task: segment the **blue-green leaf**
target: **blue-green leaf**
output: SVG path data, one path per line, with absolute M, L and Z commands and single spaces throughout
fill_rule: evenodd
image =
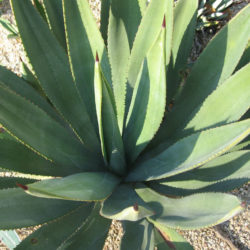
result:
M 154 233 L 153 229 L 154 229 L 153 225 L 146 220 L 145 219 L 137 222 L 124 221 L 122 222 L 124 233 L 121 244 L 121 250 L 125 250 L 129 249 L 134 250 L 154 250 Z
M 24 188 L 27 193 L 38 197 L 69 200 L 84 201 L 92 201 L 103 200 L 107 198 L 113 191 L 120 181 L 118 178 L 111 174 L 103 172 L 97 172 L 93 173 L 85 172 L 72 175 L 62 178 L 51 179 L 45 180 L 28 185 Z
M 198 167 L 224 153 L 242 140 L 250 134 L 250 119 L 243 121 L 234 123 L 216 128 L 195 133 L 178 141 L 178 142 L 171 146 L 160 154 L 143 162 L 137 164 L 127 177 L 127 181 L 136 181 L 161 179 L 167 177 L 173 176 L 180 173 L 185 172 Z
M 13 189 L 0 190 L 0 201 L 1 199 L 0 208 L 0 229 L 10 229 L 19 228 L 38 225 L 47 222 L 51 221 L 64 215 L 74 210 L 78 207 L 82 205 L 82 202 L 68 201 L 52 199 L 44 199 L 31 196 L 27 194 L 22 190 L 17 188 L 11 188 Z
M 103 202 L 102 207 L 100 213 L 103 216 L 110 219 L 123 220 L 133 221 L 137 221 L 141 219 L 154 214 L 154 213 L 146 203 L 139 197 L 131 186 L 123 184 L 117 187 L 110 197 Z
M 35 250 L 54 249 L 58 249 L 63 244 L 67 238 L 71 237 L 79 228 L 84 223 L 88 221 L 88 216 L 90 215 L 93 208 L 93 203 L 86 203 L 81 206 L 70 213 L 47 224 L 38 229 L 26 238 L 17 246 L 16 250 Z
M 174 199 L 163 196 L 155 192 L 151 189 L 142 186 L 135 189 L 139 196 L 153 208 L 156 213 L 157 214 L 147 219 L 157 226 L 188 230 L 202 228 L 212 226 L 224 222 L 237 214 L 243 210 L 240 200 L 236 197 L 230 194 L 216 193 L 207 193 L 197 194 L 178 199 Z
M 17 0 L 12 0 L 11 3 L 18 26 L 24 47 L 38 79 L 47 96 L 60 113 L 70 125 L 74 131 L 83 142 L 88 145 L 88 148 L 96 152 L 100 151 L 100 147 L 98 139 L 84 104 L 80 96 L 72 77 L 68 60 L 66 53 L 53 35 L 44 21 L 34 8 L 30 0 L 25 0 L 21 1 Z

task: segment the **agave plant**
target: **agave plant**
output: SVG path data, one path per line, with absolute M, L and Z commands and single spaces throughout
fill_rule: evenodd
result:
M 224 20 L 231 16 L 230 15 L 229 8 L 234 2 L 233 0 L 199 0 L 198 16 L 197 29 L 198 30 L 202 30 L 203 28 L 220 25 L 219 24 Z
M 0 66 L 0 123 L 2 127 L 0 150 L 0 167 L 5 171 L 17 172 L 16 176 L 0 178 L 0 229 L 5 230 L 41 225 L 38 229 L 18 245 L 16 249 L 102 249 L 112 220 L 122 220 L 124 231 L 120 249 L 193 249 L 175 229 L 187 230 L 208 227 L 225 221 L 243 210 L 245 203 L 227 192 L 249 181 L 250 150 L 245 149 L 250 131 L 249 107 L 250 103 L 250 71 L 249 56 L 240 61 L 249 39 L 250 29 L 250 5 L 244 9 L 214 37 L 192 67 L 187 71 L 187 61 L 192 45 L 196 22 L 198 4 L 196 0 L 179 0 L 174 8 L 172 0 L 151 0 L 149 4 L 142 0 L 102 0 L 101 26 L 99 30 L 86 0 L 43 0 L 43 5 L 33 5 L 30 0 L 10 0 L 29 63 L 24 65 L 25 73 L 20 77 Z

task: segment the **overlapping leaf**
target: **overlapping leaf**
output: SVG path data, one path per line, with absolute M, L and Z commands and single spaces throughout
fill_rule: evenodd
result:
M 197 194 L 178 199 L 172 199 L 161 195 L 148 188 L 144 187 L 139 187 L 136 191 L 140 197 L 152 207 L 156 211 L 156 215 L 149 218 L 149 222 L 150 221 L 158 226 L 167 227 L 178 229 L 182 229 L 186 230 L 195 229 L 212 226 L 216 224 L 224 222 L 243 210 L 241 203 L 238 198 L 234 196 L 229 194 L 217 193 L 207 193 Z
M 100 151 L 99 143 L 93 126 L 91 122 L 83 101 L 81 99 L 72 77 L 68 60 L 66 53 L 56 39 L 49 29 L 47 25 L 41 18 L 32 5 L 31 1 L 27 0 L 20 1 L 18 0 L 13 0 L 11 3 L 25 49 L 38 79 L 50 100 L 70 125 L 79 138 L 91 149 L 95 151 Z
M 85 172 L 68 176 L 64 178 L 51 179 L 45 180 L 28 185 L 24 187 L 27 193 L 39 197 L 57 199 L 71 200 L 82 201 L 94 201 L 103 200 L 109 196 L 113 191 L 120 181 L 117 177 L 109 173 L 99 172 L 93 173 Z
M 68 201 L 52 199 L 44 199 L 31 196 L 25 193 L 22 189 L 13 188 L 12 189 L 0 190 L 0 201 L 1 199 L 0 208 L 0 229 L 11 229 L 39 225 L 46 222 L 53 220 L 62 216 L 74 210 L 78 207 L 82 205 L 82 202 Z
M 243 121 L 234 123 L 205 131 L 195 133 L 179 141 L 161 153 L 153 158 L 137 164 L 127 177 L 127 181 L 136 181 L 160 179 L 182 173 L 198 167 L 227 151 L 250 134 L 250 119 Z
M 124 185 L 122 185 L 118 186 L 110 197 L 103 202 L 101 212 L 100 210 L 101 215 L 107 218 L 111 219 L 122 220 L 133 221 L 137 221 L 141 219 L 154 214 L 154 213 L 146 203 L 139 197 L 131 186 L 122 184 Z

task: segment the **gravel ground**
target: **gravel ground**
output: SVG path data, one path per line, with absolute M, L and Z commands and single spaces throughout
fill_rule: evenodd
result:
M 233 249 L 246 250 L 250 249 L 250 218 L 249 214 L 250 208 L 248 203 L 246 210 L 244 212 L 230 220 L 218 226 L 202 230 L 186 231 L 181 231 L 181 234 L 193 245 L 195 250 L 228 250 Z M 7 36 L 8 35 L 7 31 L 0 26 L 0 64 L 5 66 L 20 75 L 21 63 L 20 57 L 25 60 L 24 52 L 20 41 L 13 39 L 8 39 Z M 122 237 L 122 227 L 120 222 L 113 221 L 104 248 L 106 250 L 119 250 L 119 243 Z M 211 35 L 203 34 L 196 38 L 196 44 L 193 51 L 194 59 L 199 52 L 200 53 L 205 44 L 206 44 L 213 34 L 211 31 Z M 0 12 L 1 16 L 13 22 L 13 17 L 7 0 L 3 0 L 3 2 L 0 6 Z M 250 195 L 249 184 L 246 184 L 241 188 L 232 192 L 239 197 L 245 200 L 249 201 Z M 97 0 L 89 0 L 95 16 L 99 23 L 100 2 Z M 28 228 L 17 231 L 21 239 L 23 239 L 29 235 L 36 228 Z M 247 4 L 249 0 L 240 2 L 239 4 L 232 7 L 232 16 L 240 9 Z M 0 250 L 8 250 L 5 246 L 0 244 Z

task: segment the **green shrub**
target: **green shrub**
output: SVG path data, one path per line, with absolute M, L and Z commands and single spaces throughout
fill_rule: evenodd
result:
M 153 0 L 147 5 L 147 1 L 123 0 L 102 1 L 101 26 L 99 31 L 86 0 L 44 0 L 42 5 L 35 2 L 36 10 L 30 0 L 11 0 L 12 6 L 21 38 L 30 64 L 24 65 L 23 78 L 0 66 L 0 123 L 5 131 L 1 133 L 0 154 L 0 167 L 5 170 L 25 174 L 26 178 L 16 177 L 0 177 L 0 229 L 6 230 L 41 225 L 38 229 L 18 245 L 16 249 L 102 249 L 112 219 L 121 220 L 125 231 L 120 249 L 166 249 L 173 247 L 177 249 L 193 249 L 175 229 L 186 230 L 204 228 L 226 221 L 243 210 L 244 203 L 233 195 L 225 193 L 249 181 L 250 151 L 245 149 L 250 131 L 249 107 L 250 103 L 250 71 L 249 56 L 239 61 L 249 40 L 250 28 L 250 6 L 246 7 L 215 36 L 191 68 L 187 64 L 195 30 L 198 4 L 196 0 L 180 0 L 173 9 L 173 0 Z

